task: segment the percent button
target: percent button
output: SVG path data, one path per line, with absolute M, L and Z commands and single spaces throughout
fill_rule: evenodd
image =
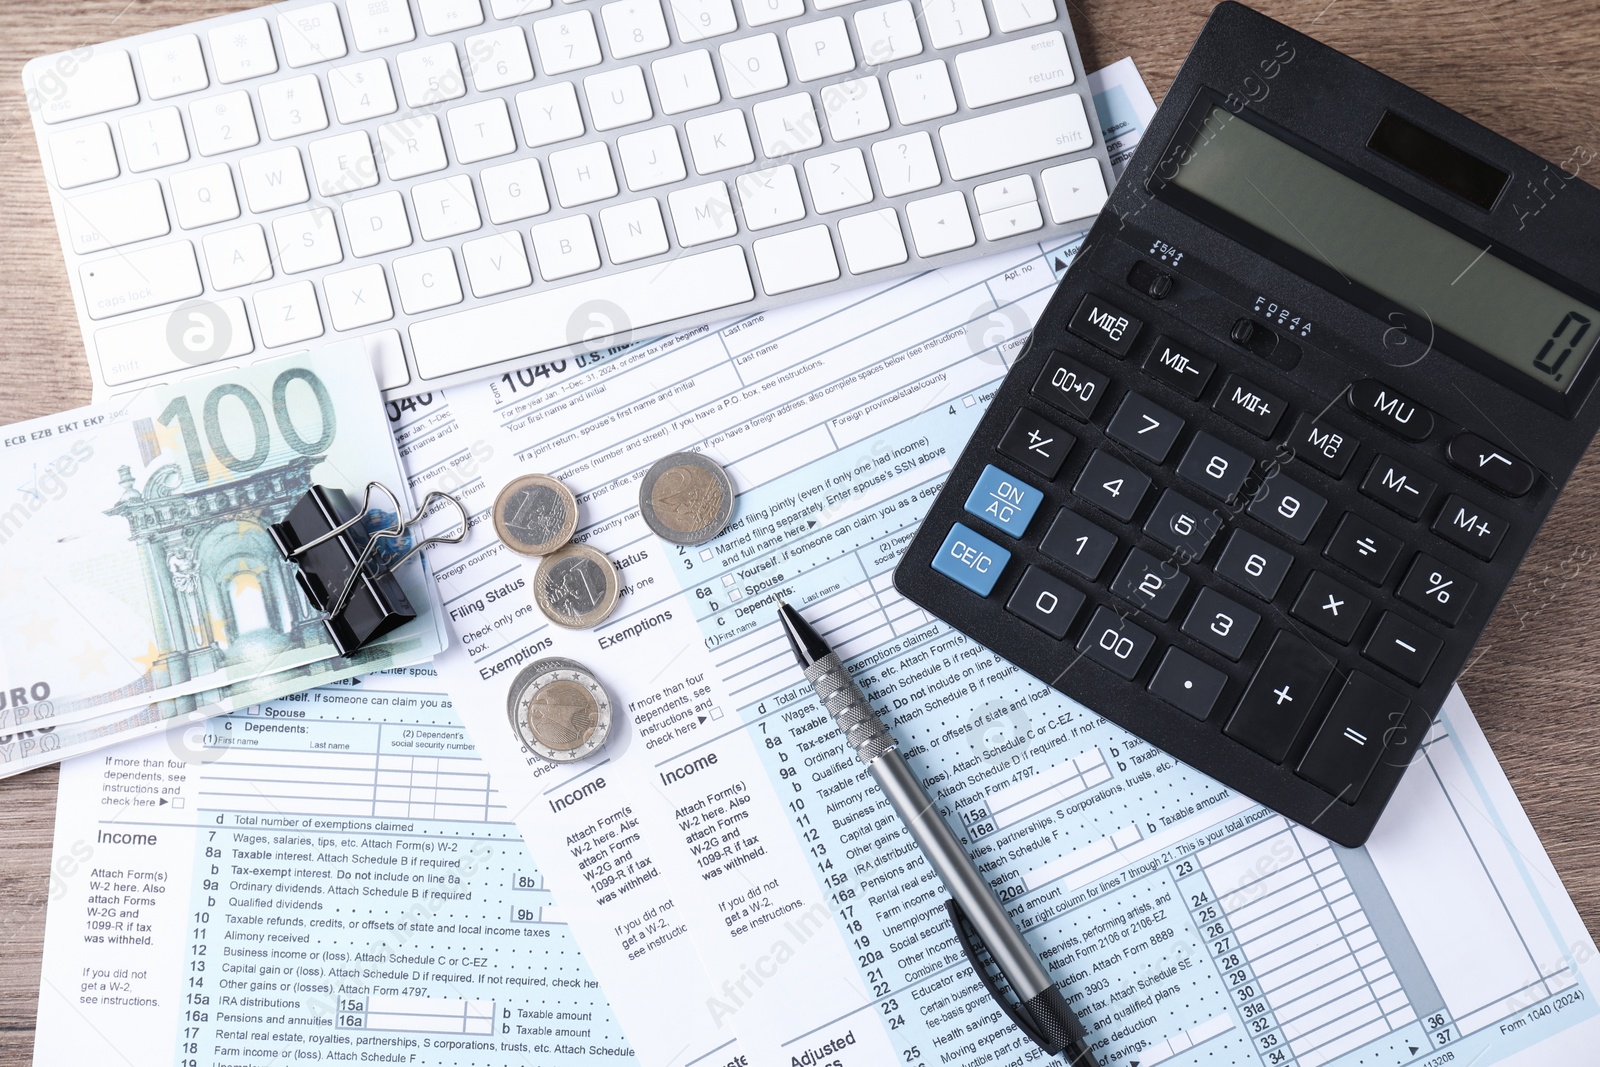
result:
M 1399 598 L 1444 623 L 1453 626 L 1458 622 L 1475 592 L 1476 583 L 1458 571 L 1425 554 L 1419 554 L 1397 591 Z

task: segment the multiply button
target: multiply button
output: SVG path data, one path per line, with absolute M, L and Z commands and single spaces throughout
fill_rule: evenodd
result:
M 1314 572 L 1308 580 L 1291 608 L 1292 615 L 1342 644 L 1348 644 L 1353 639 L 1371 601 L 1320 572 Z
M 1410 441 L 1422 441 L 1432 432 L 1434 421 L 1432 413 L 1409 398 L 1376 380 L 1366 379 L 1352 383 L 1347 395 L 1350 408 L 1380 426 Z
M 952 528 L 933 559 L 932 568 L 937 572 L 949 577 L 978 595 L 986 597 L 990 594 L 1011 557 L 1011 552 L 958 522 Z
M 1022 537 L 1044 497 L 1043 493 L 995 466 L 987 465 L 965 502 L 965 511 L 1016 537 Z
M 1304 640 L 1285 631 L 1280 631 L 1255 674 L 1238 706 L 1226 725 L 1223 732 L 1274 762 L 1282 762 L 1303 728 L 1333 668 L 1333 661 Z
M 1405 743 L 1404 722 L 1409 703 L 1405 697 L 1359 672 L 1353 670 L 1296 770 L 1297 774 L 1348 804 L 1354 804 L 1388 745 Z
M 998 445 L 998 450 L 1003 454 L 1025 465 L 1046 479 L 1054 479 L 1076 439 L 1072 435 L 1030 410 L 1023 408 L 1017 412 Z
M 1076 418 L 1085 421 L 1090 419 L 1104 394 L 1109 381 L 1107 376 L 1089 368 L 1062 352 L 1055 350 L 1033 387 L 1033 395 Z
M 1073 334 L 1121 358 L 1126 357 L 1143 322 L 1091 293 L 1083 297 L 1067 327 Z
M 1536 482 L 1536 472 L 1532 466 L 1483 438 L 1469 432 L 1463 432 L 1454 437 L 1447 446 L 1446 454 L 1452 465 L 1489 485 L 1505 495 L 1516 497 L 1526 494 Z
M 1508 523 L 1503 519 L 1489 513 L 1462 497 L 1453 494 L 1447 498 L 1443 509 L 1433 525 L 1433 532 L 1485 560 L 1492 560 L 1508 529 Z

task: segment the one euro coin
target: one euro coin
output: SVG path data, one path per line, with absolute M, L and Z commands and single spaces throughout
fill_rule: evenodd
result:
M 514 479 L 499 492 L 494 505 L 493 519 L 497 535 L 510 549 L 526 555 L 541 556 L 554 552 L 570 541 L 577 524 L 577 502 L 573 493 L 557 479 L 543 474 L 529 474 Z
M 611 614 L 620 594 L 620 576 L 614 564 L 602 553 L 590 546 L 582 544 L 569 544 L 548 555 L 541 562 L 535 576 L 535 598 L 541 610 L 552 622 L 567 628 L 586 629 L 596 626 Z

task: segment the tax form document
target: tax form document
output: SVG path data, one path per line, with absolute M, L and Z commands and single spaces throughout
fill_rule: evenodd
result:
M 488 1063 L 632 1064 L 629 1046 L 506 811 L 503 801 L 431 670 L 418 668 L 365 676 L 359 684 L 331 686 L 199 724 L 189 733 L 147 738 L 62 764 L 35 1053 L 37 1064 L 216 1065 L 303 1061 L 468 1065 Z

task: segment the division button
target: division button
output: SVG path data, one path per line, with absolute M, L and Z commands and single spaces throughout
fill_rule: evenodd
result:
M 1229 375 L 1212 405 L 1214 410 L 1239 425 L 1263 438 L 1271 437 L 1288 407 L 1286 401 L 1238 375 Z
M 1448 497 L 1442 510 L 1432 527 L 1434 533 L 1485 560 L 1492 560 L 1508 529 L 1507 521 L 1485 511 L 1463 497 L 1453 494 Z
M 1420 519 L 1436 489 L 1436 483 L 1387 456 L 1380 455 L 1375 460 L 1361 484 L 1360 491 L 1365 495 L 1380 502 L 1413 521 Z
M 1442 641 L 1421 628 L 1392 612 L 1385 612 L 1362 651 L 1363 656 L 1394 672 L 1398 676 L 1416 685 L 1422 685 L 1442 645 Z
M 1048 557 L 1063 564 L 1091 582 L 1097 579 L 1107 559 L 1118 544 L 1116 536 L 1074 511 L 1063 507 L 1040 543 L 1040 549 Z
M 1184 425 L 1183 419 L 1138 393 L 1129 392 L 1107 426 L 1108 436 L 1128 446 L 1141 455 L 1157 464 L 1163 462 Z
M 1192 399 L 1198 398 L 1211 378 L 1216 366 L 1213 360 L 1194 354 L 1188 347 L 1179 344 L 1163 334 L 1157 338 L 1152 351 L 1145 361 L 1144 368 L 1147 374 Z
M 1227 676 L 1180 649 L 1169 648 L 1148 687 L 1150 692 L 1195 718 L 1203 721 L 1210 715 L 1227 682 Z
M 1075 441 L 1075 437 L 1026 407 L 1017 412 L 998 445 L 998 451 L 1022 464 L 1048 480 L 1054 478 Z
M 1122 618 L 1109 608 L 1102 606 L 1097 609 L 1077 647 L 1087 658 L 1111 670 L 1125 679 L 1132 681 L 1154 644 L 1154 635 L 1143 628 Z
M 994 465 L 987 465 L 964 504 L 966 511 L 1014 537 L 1022 537 L 1044 497 L 1041 491 L 1023 482 Z
M 991 593 L 1003 570 L 1011 557 L 1011 552 L 960 523 L 955 523 L 932 561 L 932 569 L 949 577 L 978 595 L 986 597 Z
M 1170 618 L 1190 579 L 1169 561 L 1163 561 L 1140 549 L 1133 549 L 1111 585 L 1111 591 L 1157 619 L 1164 621 Z
M 1405 697 L 1358 671 L 1352 671 L 1296 770 L 1297 774 L 1349 805 L 1355 802 L 1390 743 L 1403 744 L 1407 733 L 1394 727 L 1404 721 L 1410 703 Z
M 1080 420 L 1089 421 L 1110 383 L 1107 376 L 1091 369 L 1061 351 L 1054 351 L 1033 387 L 1034 396 Z
M 1271 601 L 1276 595 L 1293 562 L 1293 557 L 1287 552 L 1244 530 L 1236 530 L 1230 538 L 1215 568 L 1216 572 L 1226 579 L 1265 600 Z
M 1507 496 L 1518 497 L 1527 493 L 1535 483 L 1538 474 L 1533 467 L 1505 449 L 1469 432 L 1462 432 L 1452 439 L 1447 446 L 1446 455 L 1452 465 L 1489 485 Z
M 1091 293 L 1083 297 L 1069 323 L 1068 328 L 1075 335 L 1121 358 L 1128 354 L 1143 322 Z
M 1291 608 L 1292 615 L 1342 644 L 1348 644 L 1352 640 L 1370 604 L 1368 599 L 1320 572 L 1314 572 L 1308 580 Z
M 1286 631 L 1280 631 L 1248 686 L 1244 695 L 1225 727 L 1223 732 L 1274 762 L 1281 763 L 1304 727 L 1327 680 L 1332 673 L 1335 662 L 1306 641 Z
M 1336 478 L 1343 476 L 1359 446 L 1354 436 L 1329 424 L 1324 418 L 1303 412 L 1297 420 L 1288 442 L 1296 457 Z
M 1448 625 L 1456 625 L 1476 589 L 1476 582 L 1434 558 L 1420 553 L 1397 590 L 1399 599 L 1416 607 Z
M 1354 411 L 1378 425 L 1407 440 L 1415 442 L 1425 440 L 1433 430 L 1434 418 L 1431 412 L 1406 396 L 1373 379 L 1364 379 L 1351 384 L 1347 394 L 1349 405 Z
M 1006 605 L 1006 610 L 1058 640 L 1064 638 L 1072 622 L 1081 609 L 1086 599 L 1083 593 L 1037 566 L 1029 566 Z
M 1404 542 L 1354 513 L 1345 513 L 1324 550 L 1325 557 L 1352 571 L 1374 585 L 1383 585 L 1404 546 Z

